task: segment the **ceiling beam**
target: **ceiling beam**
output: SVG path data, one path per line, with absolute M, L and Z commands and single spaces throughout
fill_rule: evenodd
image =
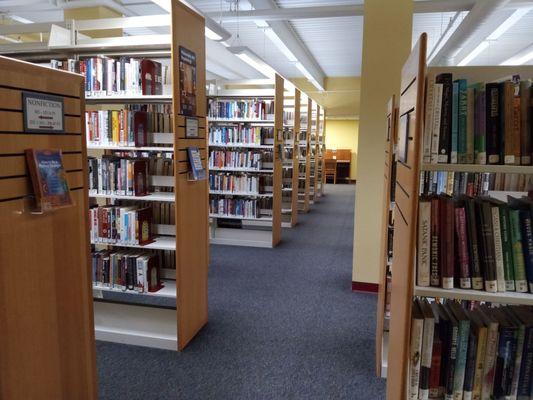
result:
M 226 47 L 219 42 L 215 42 L 206 38 L 205 40 L 207 63 L 207 69 L 216 74 L 227 78 L 228 79 L 246 79 L 263 77 L 260 73 L 250 66 L 228 51 Z M 227 73 L 223 73 L 222 68 L 223 68 Z
M 301 65 L 305 68 L 311 77 L 322 87 L 324 87 L 324 82 L 325 74 L 321 67 L 306 46 L 298 36 L 289 22 L 285 21 L 272 21 L 268 21 L 270 28 L 281 41 L 293 54 Z M 272 10 L 279 9 L 274 0 L 249 0 L 250 4 L 257 10 Z
M 492 17 L 506 6 L 509 0 L 483 0 L 475 3 L 473 7 L 446 42 L 434 56 L 432 61 L 432 65 L 451 65 L 457 57 L 458 53 L 465 47 L 465 44 L 473 38 L 479 29 L 483 28 Z

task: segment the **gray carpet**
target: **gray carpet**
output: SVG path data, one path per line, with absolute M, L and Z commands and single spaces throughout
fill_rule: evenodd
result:
M 327 185 L 326 194 L 308 215 L 301 215 L 298 227 L 284 231 L 282 244 L 274 249 L 259 249 L 222 246 L 212 246 L 209 288 L 210 302 L 209 323 L 182 353 L 101 342 L 97 343 L 100 399 L 188 399 L 385 399 L 385 381 L 374 376 L 374 339 L 376 295 L 351 293 L 354 185 Z

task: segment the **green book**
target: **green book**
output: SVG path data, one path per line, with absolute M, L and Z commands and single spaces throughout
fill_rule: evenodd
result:
M 453 399 L 463 398 L 463 393 L 467 358 L 470 328 L 470 321 L 464 310 L 460 304 L 455 302 L 449 302 L 447 305 L 459 323 L 457 342 L 457 348 L 453 381 Z
M 525 268 L 525 262 L 523 253 L 521 231 L 519 214 L 519 210 L 509 209 L 510 234 L 511 238 L 514 270 L 515 286 L 515 291 L 524 293 L 528 292 L 528 286 Z
M 467 157 L 467 108 L 468 104 L 467 97 L 467 83 L 466 79 L 459 79 L 455 81 L 458 87 L 458 94 L 457 99 L 458 103 L 457 110 L 457 148 L 458 164 L 464 164 L 468 162 Z

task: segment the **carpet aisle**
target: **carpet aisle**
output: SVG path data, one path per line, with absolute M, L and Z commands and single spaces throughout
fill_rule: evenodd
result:
M 102 342 L 97 343 L 100 399 L 118 399 L 187 399 L 385 399 L 385 381 L 374 376 L 374 339 L 376 295 L 351 292 L 354 185 L 326 185 L 326 194 L 308 215 L 300 215 L 297 228 L 283 230 L 283 243 L 275 249 L 259 249 L 212 245 L 209 281 L 209 323 L 182 353 Z

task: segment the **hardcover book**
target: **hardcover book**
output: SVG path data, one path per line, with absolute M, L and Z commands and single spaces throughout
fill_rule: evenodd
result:
M 26 149 L 25 154 L 37 204 L 43 210 L 51 210 L 59 208 L 71 206 L 73 203 L 70 195 L 70 191 L 65 170 L 64 170 L 61 151 L 52 149 Z

